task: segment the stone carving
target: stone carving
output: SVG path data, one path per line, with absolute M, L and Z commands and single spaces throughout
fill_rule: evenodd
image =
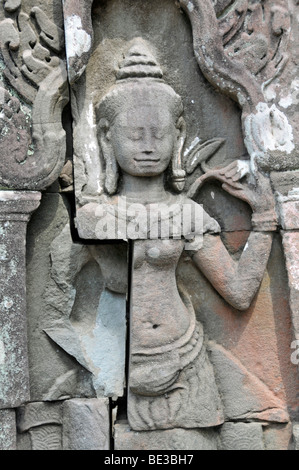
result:
M 296 58 L 289 53 L 296 39 L 297 0 L 171 0 L 146 2 L 126 0 L 101 1 L 47 0 L 43 10 L 39 1 L 3 0 L 0 7 L 0 140 L 3 151 L 0 166 L 0 185 L 12 190 L 0 193 L 0 266 L 4 274 L 0 300 L 0 425 L 3 429 L 0 448 L 91 450 L 109 449 L 110 420 L 121 405 L 114 431 L 115 449 L 266 449 L 298 447 L 298 388 L 295 376 L 296 351 L 289 360 L 289 344 L 298 342 L 298 171 L 298 127 L 292 114 L 297 104 Z M 59 178 L 66 195 L 46 194 L 50 223 L 41 229 L 44 219 L 35 223 L 38 233 L 29 249 L 30 302 L 35 306 L 30 316 L 29 368 L 26 353 L 24 251 L 25 227 L 31 213 L 38 205 L 41 191 Z M 70 84 L 73 138 L 67 157 L 62 115 L 68 100 L 62 23 L 49 17 L 49 7 L 64 11 L 68 79 Z M 119 401 L 113 411 L 108 407 L 124 393 L 126 314 L 130 309 L 128 354 L 126 422 L 121 420 L 124 401 Z M 56 217 L 55 203 L 73 199 L 72 206 Z M 172 25 L 183 25 L 170 41 L 164 39 Z M 111 240 L 127 240 L 128 244 L 101 244 Z M 128 20 L 116 17 L 129 6 Z M 102 32 L 112 18 L 108 37 Z M 34 283 L 41 273 L 43 278 L 35 291 Z M 162 28 L 169 8 L 171 21 Z M 153 15 L 148 23 L 144 20 L 146 11 Z M 18 433 L 16 445 L 15 412 Z M 190 69 L 190 79 L 183 83 Z
M 262 168 L 266 171 L 295 169 L 299 165 L 292 128 L 284 112 L 278 108 L 267 88 L 283 71 L 288 59 L 288 47 L 290 36 L 291 14 L 284 1 L 274 0 L 262 4 L 249 0 L 236 0 L 232 2 L 193 1 L 183 0 L 176 3 L 184 10 L 190 21 L 192 27 L 195 57 L 203 74 L 215 88 L 228 95 L 239 104 L 242 110 L 242 125 L 245 144 L 250 157 L 252 171 Z M 73 106 L 75 118 L 75 151 L 79 161 L 75 173 L 78 183 L 76 196 L 80 204 L 85 195 L 90 196 L 103 193 L 103 165 L 98 162 L 90 165 L 90 151 L 98 151 L 95 133 L 92 129 L 95 125 L 91 100 L 87 111 L 87 120 L 90 124 L 88 143 L 79 145 L 84 140 L 79 128 L 87 125 L 78 114 L 78 109 L 83 107 L 80 98 L 80 79 L 84 74 L 92 53 L 93 43 L 93 32 L 91 16 L 93 2 L 89 1 L 78 7 L 73 0 L 67 0 L 64 11 L 67 42 L 66 46 L 70 80 L 73 85 L 74 101 L 78 103 Z M 88 177 L 84 179 L 83 170 Z
M 263 432 L 262 425 L 258 423 L 234 423 L 230 422 L 224 424 L 221 430 L 221 450 L 245 450 L 249 449 L 254 450 L 265 450 L 263 438 Z
M 0 191 L 0 266 L 2 278 L 0 300 L 0 409 L 15 408 L 29 399 L 29 381 L 26 322 L 26 271 L 25 266 L 26 258 L 26 234 L 27 224 L 33 211 L 39 206 L 41 195 L 37 192 Z
M 30 403 L 19 408 L 17 417 L 18 439 L 18 450 L 109 450 L 109 432 L 108 399 L 73 399 L 60 402 L 53 403 L 41 402 Z
M 59 312 L 59 316 L 48 325 L 44 331 L 52 340 L 73 357 L 92 375 L 92 382 L 95 396 L 107 396 L 114 397 L 123 396 L 125 365 L 126 331 L 126 300 L 127 280 L 126 247 L 87 246 L 74 244 L 71 238 L 70 228 L 67 224 L 59 236 L 52 242 L 50 255 L 52 260 L 51 275 L 53 282 L 46 289 L 44 296 L 45 305 Z M 47 399 L 55 400 L 55 393 L 63 388 L 63 383 L 58 383 L 48 391 Z M 92 286 L 95 292 L 90 292 L 88 281 Z M 65 380 L 69 381 L 69 375 L 65 375 Z M 89 304 L 84 305 L 87 300 L 89 295 Z M 107 351 L 112 351 L 108 356 Z
M 267 102 L 267 96 L 263 92 L 267 86 L 283 69 L 287 60 L 286 48 L 288 43 L 290 16 L 284 2 L 269 2 L 265 5 L 249 1 L 235 1 L 231 6 L 233 11 L 224 9 L 229 5 L 222 2 L 216 2 L 216 8 L 220 16 L 220 23 L 218 23 L 212 1 L 202 2 L 198 0 L 181 0 L 179 3 L 186 12 L 191 22 L 193 33 L 195 54 L 202 72 L 213 85 L 237 101 L 242 109 L 242 120 L 245 145 L 251 158 L 252 170 L 257 166 L 266 170 L 273 169 L 295 169 L 298 165 L 293 137 L 292 129 L 285 114 L 277 108 L 273 103 L 271 107 Z M 234 35 L 243 25 L 243 31 L 241 35 Z
M 109 403 L 107 399 L 75 399 L 64 402 L 63 411 L 64 420 L 63 433 L 63 450 L 109 450 L 110 445 L 109 426 L 109 414 L 108 407 Z
M 115 425 L 115 450 L 119 451 L 136 449 L 143 450 L 152 450 L 161 451 L 161 449 L 170 451 L 179 449 L 182 450 L 218 450 L 218 433 L 213 429 L 193 429 L 187 430 L 179 428 L 159 431 L 137 432 L 132 431 L 127 423 L 121 423 L 121 422 Z
M 66 47 L 68 51 L 67 57 L 69 77 L 70 83 L 73 84 L 84 72 L 92 51 L 93 39 L 93 29 L 92 24 L 91 11 L 93 0 L 88 0 L 83 3 L 79 3 L 72 0 L 65 0 L 63 3 L 65 23 Z
M 213 369 L 206 350 L 206 342 L 201 325 L 196 320 L 192 304 L 184 292 L 179 292 L 174 275 L 182 251 L 187 250 L 195 263 L 224 298 L 237 309 L 244 310 L 248 308 L 260 285 L 270 252 L 272 240 L 271 231 L 276 230 L 277 222 L 273 196 L 268 179 L 260 173 L 256 175 L 254 182 L 240 183 L 249 171 L 247 161 L 238 161 L 222 169 L 209 170 L 191 186 L 188 195 L 175 195 L 164 187 L 164 174 L 168 166 L 171 191 L 182 192 L 186 174 L 183 168 L 182 154 L 186 132 L 181 98 L 163 81 L 162 70 L 145 42 L 139 39 L 133 43 L 116 73 L 117 82 L 101 100 L 96 109 L 100 147 L 105 164 L 105 193 L 77 209 L 76 220 L 79 235 L 84 239 L 105 238 L 99 228 L 105 223 L 116 229 L 114 239 L 120 232 L 120 219 L 124 219 L 125 230 L 131 222 L 129 204 L 139 203 L 146 211 L 136 216 L 135 229 L 129 235 L 134 241 L 131 304 L 131 349 L 129 379 L 128 417 L 131 428 L 139 431 L 177 428 L 201 428 L 218 426 L 224 422 L 224 411 L 215 381 Z M 220 227 L 203 209 L 191 200 L 205 181 L 213 178 L 220 181 L 224 190 L 250 204 L 252 208 L 254 230 L 249 237 L 246 248 L 238 263 L 232 260 L 219 237 Z M 223 142 L 214 140 L 203 146 L 196 145 L 186 155 L 190 162 L 189 171 L 200 162 L 215 151 Z M 182 216 L 180 222 L 182 228 L 179 238 L 175 232 L 175 203 L 179 216 L 187 206 L 193 213 L 187 230 Z M 288 415 L 282 404 L 273 397 L 273 412 L 271 419 L 287 423 Z M 158 214 L 156 236 L 152 236 L 152 226 L 140 235 L 139 227 L 145 227 L 154 203 Z M 171 224 L 169 240 L 163 239 L 162 224 L 165 219 Z M 259 403 L 256 414 L 262 414 L 268 405 Z M 171 209 L 171 213 L 162 213 L 162 203 Z M 219 265 L 219 255 L 225 262 L 225 273 Z M 271 401 L 271 392 L 265 388 L 266 398 Z M 202 222 L 196 228 L 196 217 Z M 108 238 L 114 237 L 108 229 Z M 144 291 L 144 278 L 148 289 Z M 242 367 L 236 365 L 240 375 Z M 119 208 L 122 200 L 123 214 Z
M 210 354 L 221 396 L 223 400 L 226 418 L 227 421 L 257 420 L 263 422 L 287 423 L 290 419 L 286 408 L 283 402 L 277 398 L 261 380 L 247 370 L 239 360 L 221 346 L 209 341 L 208 347 Z
M 21 3 L 8 1 L 2 4 L 0 10 L 0 48 L 3 62 L 2 62 L 0 78 L 9 82 L 10 87 L 0 83 L 0 113 L 1 117 L 0 126 L 0 140 L 2 148 L 2 154 L 0 170 L 0 182 L 2 186 L 18 189 L 44 189 L 57 179 L 64 165 L 66 151 L 65 132 L 62 125 L 62 112 L 68 101 L 67 75 L 63 60 L 64 48 L 64 37 L 63 30 L 52 22 L 38 6 L 32 8 L 30 16 L 23 11 Z

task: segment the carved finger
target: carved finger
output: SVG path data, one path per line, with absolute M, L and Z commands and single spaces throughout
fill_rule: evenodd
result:
M 244 199 L 244 193 L 242 192 L 242 188 L 236 188 L 227 183 L 223 183 L 221 188 L 230 194 L 238 198 Z
M 251 206 L 253 206 L 253 202 L 242 186 L 242 184 L 240 189 L 238 189 L 226 183 L 225 182 L 222 186 L 222 190 L 223 189 L 227 192 L 233 196 L 246 202 Z
M 243 178 L 244 175 L 243 175 L 241 171 L 238 171 L 233 177 L 233 179 L 232 177 L 233 181 L 238 181 Z
M 225 184 L 229 186 L 238 190 L 244 189 L 242 184 L 237 182 L 232 179 L 226 178 L 219 178 L 219 181 L 223 182 L 223 184 Z
M 234 162 L 233 162 L 227 166 L 220 169 L 219 172 L 220 174 L 224 175 L 228 172 L 234 170 L 238 170 L 238 162 L 236 161 Z
M 229 179 L 232 178 L 233 180 L 236 176 L 237 175 L 241 175 L 241 173 L 240 173 L 238 168 L 233 168 L 233 169 L 224 173 L 225 177 Z M 239 179 L 238 177 L 237 179 Z
M 237 181 L 242 179 L 245 176 L 250 173 L 250 171 L 249 162 L 245 160 L 238 160 L 225 167 L 220 170 L 220 174 L 227 177 L 227 178 L 231 178 L 233 181 Z

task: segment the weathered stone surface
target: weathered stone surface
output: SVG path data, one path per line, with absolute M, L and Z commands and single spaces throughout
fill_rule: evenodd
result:
M 44 330 L 61 317 L 60 308 L 64 309 L 70 300 L 60 291 L 60 297 L 52 296 L 45 296 L 55 284 L 51 277 L 51 261 L 50 257 L 51 245 L 54 239 L 59 236 L 69 220 L 67 199 L 63 196 L 50 193 L 43 196 L 40 208 L 32 218 L 28 228 L 27 247 L 27 283 L 28 323 L 30 383 L 31 399 L 35 401 L 50 400 L 57 400 L 79 396 L 94 396 L 90 374 L 72 358 L 65 353 L 47 337 Z
M 293 429 L 292 423 L 289 423 L 285 425 L 278 425 L 270 424 L 264 427 L 264 441 L 266 450 L 284 450 L 284 451 L 292 449 L 292 427 Z
M 236 423 L 228 422 L 223 425 L 220 432 L 221 446 L 221 450 L 252 450 L 256 451 L 265 450 L 263 439 L 263 429 L 261 424 L 255 423 Z
M 108 450 L 110 443 L 109 401 L 106 399 L 73 399 L 65 401 L 53 403 L 41 402 L 30 403 L 18 409 L 17 423 L 18 429 L 18 450 Z
M 290 294 L 290 305 L 292 313 L 292 319 L 295 338 L 297 341 L 299 338 L 299 271 L 299 232 L 297 231 L 291 232 L 283 231 L 282 235 L 284 250 L 288 275 Z
M 271 182 L 274 190 L 284 196 L 288 196 L 289 191 L 293 190 L 293 188 L 299 188 L 299 170 L 292 170 L 294 171 L 278 172 L 271 172 L 270 175 Z
M 293 427 L 293 433 L 295 448 L 295 450 L 299 450 L 299 425 L 297 424 L 296 423 Z
M 68 211 L 65 198 L 59 195 L 49 194 L 44 197 L 41 209 L 32 222 L 29 235 L 29 278 L 28 299 L 31 310 L 29 321 L 31 385 L 33 397 L 38 400 L 57 400 L 76 397 L 113 396 L 122 396 L 124 386 L 126 335 L 126 299 L 127 273 L 126 246 L 86 246 L 73 242 L 68 221 Z
M 289 304 L 288 276 L 284 264 L 284 254 L 280 234 L 274 236 L 274 242 L 266 271 L 258 293 L 249 309 L 240 314 L 219 296 L 205 277 L 194 266 L 188 257 L 181 258 L 177 272 L 178 284 L 186 290 L 192 299 L 197 319 L 202 323 L 206 335 L 233 355 L 235 359 L 241 362 L 248 372 L 252 374 L 264 384 L 287 408 L 295 419 L 298 412 L 298 399 L 297 395 L 299 384 L 296 364 L 291 363 L 291 354 L 295 352 L 290 347 L 294 339 L 291 310 Z M 246 233 L 242 232 L 229 232 L 222 235 L 224 242 L 234 259 L 238 260 L 247 242 Z
M 119 451 L 124 450 L 166 450 L 170 451 L 175 450 L 217 450 L 218 437 L 218 433 L 212 429 L 200 430 L 192 429 L 188 430 L 179 428 L 161 431 L 134 432 L 127 423 L 119 423 L 115 425 L 114 434 L 115 450 Z
M 270 12 L 274 10 L 274 2 L 269 2 L 265 5 L 243 5 L 245 15 L 251 13 L 249 23 L 238 22 L 238 16 L 235 10 L 229 21 L 225 18 L 225 9 L 220 17 L 224 23 L 218 23 L 212 2 L 208 1 L 203 3 L 198 0 L 180 0 L 180 4 L 185 11 L 191 21 L 194 40 L 194 49 L 200 68 L 207 79 L 217 88 L 225 92 L 238 101 L 242 109 L 242 118 L 244 129 L 244 141 L 253 164 L 257 164 L 266 169 L 294 169 L 298 167 L 298 158 L 295 151 L 292 129 L 285 114 L 274 104 L 267 102 L 268 98 L 261 83 L 271 83 L 272 79 L 282 72 L 286 64 L 285 56 L 290 32 L 290 13 L 283 5 L 279 5 L 279 13 L 269 16 Z M 277 31 L 280 31 L 280 41 L 276 52 L 272 48 L 277 39 Z M 244 33 L 239 36 L 234 33 L 241 27 Z M 231 22 L 233 26 L 227 37 L 227 27 Z M 252 70 L 255 70 L 253 79 Z
M 102 159 L 92 159 L 93 152 L 99 153 L 99 144 L 96 133 L 96 118 L 94 110 L 97 104 L 113 83 L 113 72 L 116 64 L 123 59 L 121 51 L 127 50 L 132 39 L 140 36 L 151 43 L 159 53 L 159 58 L 165 72 L 165 79 L 183 98 L 188 132 L 186 143 L 186 149 L 190 147 L 194 140 L 208 141 L 221 138 L 225 140 L 225 146 L 217 150 L 211 157 L 210 167 L 224 160 L 226 164 L 244 154 L 244 145 L 240 136 L 239 112 L 226 97 L 216 94 L 200 73 L 193 53 L 191 30 L 184 17 L 172 0 L 164 0 L 163 4 L 156 0 L 148 4 L 141 2 L 135 3 L 136 14 L 134 18 L 128 13 L 131 8 L 130 1 L 114 1 L 113 6 L 106 8 L 105 3 L 99 1 L 93 10 L 94 20 L 93 24 L 95 41 L 93 51 L 85 73 L 73 88 L 73 102 L 82 112 L 74 114 L 74 139 L 76 195 L 79 205 L 94 194 L 102 194 L 104 187 L 104 172 Z M 86 76 L 90 93 L 82 95 L 81 90 Z M 213 111 L 214 107 L 223 109 L 217 116 L 223 125 L 216 123 Z M 199 167 L 191 180 L 203 173 Z M 226 126 L 226 116 L 230 113 L 230 126 Z M 169 55 L 169 49 L 173 50 L 173 56 Z M 183 58 L 189 63 L 187 69 Z M 101 81 L 98 80 L 98 73 L 101 77 Z M 82 15 L 82 25 L 84 21 L 84 15 Z M 101 68 L 96 67 L 101 62 Z M 144 23 L 145 16 L 148 20 Z M 187 182 L 186 188 L 191 183 Z
M 280 223 L 283 230 L 299 230 L 299 188 L 288 191 L 288 196 L 280 196 L 277 198 L 278 208 L 279 206 Z
M 103 207 L 113 219 L 125 219 L 125 228 L 129 228 L 129 211 L 125 201 L 125 216 L 119 208 L 119 201 L 125 199 L 146 207 L 145 216 L 138 225 L 145 226 L 153 204 L 161 201 L 172 207 L 176 202 L 179 215 L 186 206 L 200 209 L 202 222 L 198 230 L 194 219 L 187 233 L 174 234 L 172 230 L 168 241 L 162 233 L 162 220 L 173 221 L 173 213 L 160 216 L 156 238 L 147 229 L 144 236 L 126 235 L 122 238 L 135 239 L 132 276 L 130 357 L 128 417 L 131 428 L 135 430 L 169 429 L 174 427 L 199 428 L 218 426 L 223 423 L 222 406 L 211 365 L 208 360 L 201 325 L 197 324 L 191 300 L 178 291 L 175 274 L 178 261 L 184 250 L 189 251 L 193 261 L 209 280 L 218 292 L 230 305 L 239 310 L 248 310 L 260 286 L 271 250 L 272 236 L 269 232 L 276 230 L 277 223 L 273 195 L 268 178 L 261 173 L 256 173 L 254 183 L 243 184 L 238 182 L 251 171 L 247 161 L 238 161 L 219 169 L 209 170 L 191 186 L 187 196 L 174 196 L 166 185 L 164 176 L 168 167 L 173 190 L 180 192 L 184 190 L 185 176 L 182 161 L 182 151 L 186 137 L 182 98 L 162 80 L 162 69 L 151 51 L 151 45 L 139 37 L 131 43 L 116 73 L 116 82 L 96 105 L 99 144 L 105 163 L 104 194 L 99 197 L 96 191 L 86 199 L 79 195 L 76 219 L 79 237 L 89 239 L 105 239 L 99 232 L 101 222 L 110 238 L 118 238 L 120 230 L 110 231 L 110 222 L 101 211 Z M 228 193 L 248 203 L 253 211 L 252 221 L 255 233 L 251 233 L 238 263 L 233 260 L 219 237 L 219 225 L 198 205 L 188 198 L 195 197 L 203 182 L 211 179 L 219 180 Z M 199 237 L 203 244 L 192 249 L 186 245 L 191 233 L 193 238 Z M 61 346 L 61 338 L 57 339 L 57 326 L 47 333 Z M 195 148 L 200 153 L 196 158 L 201 161 L 202 148 Z M 133 109 L 135 114 L 128 122 L 128 115 Z M 147 279 L 147 291 L 144 290 L 144 279 Z M 223 267 L 219 267 L 219 257 L 223 262 Z M 65 336 L 70 338 L 68 327 Z M 162 134 L 157 134 L 157 126 Z M 277 419 L 289 419 L 284 416 Z
M 196 321 L 191 301 L 178 291 L 174 274 L 177 262 L 183 250 L 183 241 L 175 240 L 149 241 L 135 241 L 133 258 L 134 268 L 132 274 L 130 360 L 128 410 L 128 418 L 131 428 L 135 430 L 144 430 L 167 429 L 179 427 L 186 428 L 200 428 L 216 426 L 223 422 L 222 406 L 216 385 L 213 370 L 207 356 L 202 327 Z M 144 293 L 144 279 L 147 275 L 148 285 L 152 287 Z M 162 266 L 167 258 L 167 268 Z M 163 292 L 168 292 L 170 296 L 164 296 Z M 152 290 L 156 292 L 152 299 Z
M 11 409 L 5 410 L 0 410 L 0 450 L 6 451 L 9 450 L 16 450 L 16 421 L 15 410 Z
M 89 371 L 93 373 L 93 385 L 97 396 L 106 396 L 117 397 L 123 395 L 124 383 L 126 336 L 126 300 L 124 295 L 117 294 L 113 293 L 106 289 L 102 293 L 99 301 L 98 312 L 95 322 L 85 324 L 84 317 L 82 323 L 69 321 L 53 323 L 53 325 L 45 330 L 48 336 Z M 79 312 L 76 307 L 71 314 L 75 317 Z
M 22 433 L 36 427 L 53 424 L 60 425 L 62 424 L 61 409 L 61 403 L 37 402 L 29 403 L 19 408 L 17 414 L 17 422 L 18 432 Z
M 64 304 L 64 315 L 44 330 L 49 337 L 74 358 L 92 374 L 92 381 L 96 396 L 122 396 L 124 387 L 126 336 L 126 299 L 125 292 L 118 293 L 119 283 L 112 287 L 111 276 L 109 271 L 110 287 L 114 292 L 106 288 L 105 273 L 101 269 L 101 262 L 104 257 L 100 246 L 91 248 L 73 243 L 70 233 L 70 228 L 68 223 L 61 233 L 53 242 L 51 246 L 51 276 L 57 286 L 47 290 L 46 302 L 55 306 L 59 311 Z M 123 262 L 121 270 L 117 272 L 124 285 L 127 277 L 126 255 L 126 246 L 122 246 L 124 250 L 122 253 L 116 248 L 119 258 L 118 266 Z M 109 269 L 114 272 L 117 267 L 111 264 Z M 110 247 L 111 253 L 115 247 Z
M 29 377 L 27 347 L 26 289 L 26 272 L 25 259 L 27 223 L 32 213 L 39 206 L 41 195 L 36 192 L 27 192 L 0 191 L 0 259 L 1 279 L 0 306 L 0 408 L 15 408 L 29 399 Z
M 297 366 L 299 357 L 298 234 L 299 129 L 298 110 L 298 0 L 150 0 L 85 0 L 4 0 L 0 7 L 0 184 L 10 188 L 45 188 L 54 181 L 30 229 L 28 256 L 29 355 L 32 401 L 18 411 L 18 449 L 108 449 L 109 433 L 108 396 L 116 400 L 124 391 L 126 365 L 128 373 L 128 404 L 117 403 L 129 422 L 115 425 L 115 445 L 121 449 L 174 449 L 281 450 L 298 447 L 299 381 Z M 20 325 L 11 304 L 12 295 L 21 299 L 16 308 L 24 310 L 25 287 L 14 272 L 24 273 L 24 265 L 8 265 L 14 276 L 7 277 L 8 253 L 16 253 L 27 221 L 13 219 L 4 200 L 1 209 L 10 220 L 0 220 L 0 265 L 4 279 L 0 309 L 0 354 L 0 407 L 17 406 L 29 400 L 27 375 L 6 360 L 16 351 L 17 366 L 26 371 L 26 342 L 24 317 Z M 132 230 L 100 236 L 107 220 L 100 213 L 102 208 L 119 211 L 112 221 L 122 218 L 117 202 L 124 199 L 140 204 L 187 202 L 194 207 L 203 204 L 208 230 L 197 231 L 192 250 L 183 240 L 151 240 L 147 230 L 148 209 Z M 66 114 L 67 92 L 62 8 L 64 12 L 68 77 L 71 88 L 71 114 Z M 133 246 L 92 243 L 99 239 L 144 239 Z M 125 365 L 126 319 L 130 327 L 130 350 Z M 54 193 L 60 189 L 57 178 L 67 158 L 60 181 L 66 192 L 65 199 Z M 6 375 L 6 364 L 22 382 Z M 25 211 L 20 201 L 18 217 Z M 1 402 L 3 389 L 9 400 Z M 140 238 L 140 225 L 147 235 Z M 13 326 L 6 335 L 6 325 Z M 65 131 L 69 134 L 67 149 Z
M 105 399 L 75 399 L 64 402 L 63 407 L 63 450 L 109 450 L 110 444 L 109 400 Z
M 4 76 L 11 86 L 0 84 L 0 110 L 1 114 L 0 133 L 0 140 L 2 147 L 2 155 L 0 167 L 0 181 L 2 186 L 15 189 L 44 189 L 52 184 L 58 177 L 65 163 L 66 151 L 66 136 L 62 123 L 62 112 L 68 102 L 68 94 L 66 69 L 63 59 L 64 39 L 63 30 L 48 17 L 48 9 L 41 8 L 39 4 L 30 5 L 31 2 L 22 2 L 19 8 L 6 8 L 3 2 L 0 8 L 0 16 L 1 28 L 0 43 L 1 57 L 4 63 L 1 69 L 0 79 Z M 54 6 L 54 1 L 53 6 L 57 15 L 58 8 Z
M 66 48 L 68 64 L 69 77 L 71 85 L 78 80 L 84 71 L 92 52 L 93 34 L 91 11 L 93 0 L 88 0 L 81 4 L 73 0 L 67 0 L 63 2 L 66 40 Z
M 36 402 L 34 403 L 30 403 L 19 408 L 17 414 L 18 442 L 18 450 L 62 450 L 62 407 L 61 403 L 56 403 Z
M 217 382 L 224 405 L 225 416 L 228 421 L 233 420 L 240 420 L 253 419 L 262 421 L 279 422 L 285 423 L 289 421 L 289 416 L 286 407 L 282 401 L 277 398 L 265 384 L 252 374 L 230 353 L 220 346 L 210 342 L 209 347 L 211 361 L 214 367 Z

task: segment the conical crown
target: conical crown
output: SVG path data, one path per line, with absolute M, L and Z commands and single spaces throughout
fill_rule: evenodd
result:
M 119 64 L 119 70 L 116 71 L 116 77 L 117 81 L 133 78 L 145 78 L 145 77 L 157 79 L 163 79 L 163 73 L 160 67 L 152 53 L 146 43 L 142 39 L 138 38 L 132 46 Z
M 116 115 L 125 110 L 135 110 L 141 103 L 151 105 L 157 103 L 169 110 L 175 119 L 179 118 L 183 110 L 181 98 L 175 92 L 163 79 L 163 73 L 148 44 L 141 38 L 135 38 L 128 50 L 124 55 L 115 74 L 117 80 L 104 96 L 96 107 L 96 113 L 98 123 L 102 118 L 106 118 L 111 124 Z

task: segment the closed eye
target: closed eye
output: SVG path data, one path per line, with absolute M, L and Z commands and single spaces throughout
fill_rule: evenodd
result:
M 163 137 L 167 136 L 169 129 L 153 128 L 152 131 L 152 135 L 154 138 L 159 140 L 165 138 Z
M 143 130 L 141 129 L 136 129 L 134 130 L 130 130 L 127 132 L 127 136 L 130 140 L 134 141 L 138 141 L 142 139 L 143 137 Z

